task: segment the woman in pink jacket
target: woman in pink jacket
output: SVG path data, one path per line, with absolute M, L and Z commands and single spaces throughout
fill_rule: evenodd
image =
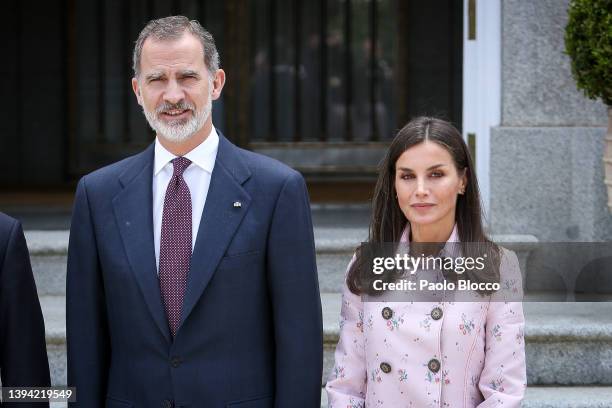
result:
M 391 144 L 381 168 L 373 200 L 373 211 L 368 244 L 403 242 L 409 245 L 436 242 L 446 247 L 451 243 L 480 243 L 492 250 L 484 272 L 469 271 L 460 275 L 453 272 L 443 278 L 456 281 L 499 282 L 505 293 L 486 291 L 475 292 L 477 301 L 415 301 L 395 302 L 363 300 L 373 290 L 371 280 L 364 284 L 363 259 L 359 250 L 349 265 L 343 292 L 340 325 L 340 338 L 335 353 L 335 365 L 326 386 L 330 408 L 385 407 L 393 408 L 452 407 L 520 407 L 526 385 L 526 372 L 523 335 L 524 319 L 520 297 L 522 290 L 518 261 L 514 253 L 498 247 L 488 239 L 483 229 L 479 190 L 472 160 L 460 133 L 450 124 L 438 119 L 421 117 L 412 121 L 401 130 Z M 459 247 L 466 253 L 475 245 Z

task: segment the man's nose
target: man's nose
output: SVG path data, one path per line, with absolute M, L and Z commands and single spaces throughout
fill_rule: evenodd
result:
M 164 96 L 164 100 L 172 104 L 176 104 L 184 99 L 185 95 L 183 90 L 176 80 L 170 80 L 165 91 Z

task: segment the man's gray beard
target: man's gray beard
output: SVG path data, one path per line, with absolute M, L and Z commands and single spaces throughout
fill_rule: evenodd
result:
M 209 116 L 212 110 L 212 93 L 211 93 L 206 104 L 200 112 L 196 111 L 192 105 L 180 105 L 185 106 L 193 112 L 193 116 L 186 120 L 172 120 L 167 123 L 159 119 L 158 116 L 164 110 L 164 106 L 153 111 L 149 111 L 143 105 L 143 112 L 150 127 L 156 132 L 158 136 L 174 143 L 178 143 L 186 141 L 202 128 Z

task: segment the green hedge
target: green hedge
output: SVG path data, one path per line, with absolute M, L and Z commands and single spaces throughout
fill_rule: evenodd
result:
M 572 73 L 579 89 L 583 90 L 586 96 L 592 99 L 601 98 L 605 104 L 612 107 L 612 0 L 571 0 L 568 11 L 569 19 L 565 33 L 565 50 L 571 59 Z

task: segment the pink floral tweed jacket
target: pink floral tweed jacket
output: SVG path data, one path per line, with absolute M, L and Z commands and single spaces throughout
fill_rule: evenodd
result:
M 490 296 L 481 302 L 362 302 L 361 297 L 350 292 L 345 283 L 343 292 L 340 325 L 340 338 L 335 353 L 335 364 L 326 386 L 330 408 L 384 407 L 395 408 L 415 408 L 436 407 L 461 408 L 520 407 L 526 385 L 526 369 L 524 349 L 524 318 L 521 302 L 492 300 Z M 500 266 L 501 283 L 523 293 L 517 256 L 504 248 Z M 449 241 L 457 242 L 458 235 L 455 227 Z M 407 241 L 407 230 L 401 241 Z

